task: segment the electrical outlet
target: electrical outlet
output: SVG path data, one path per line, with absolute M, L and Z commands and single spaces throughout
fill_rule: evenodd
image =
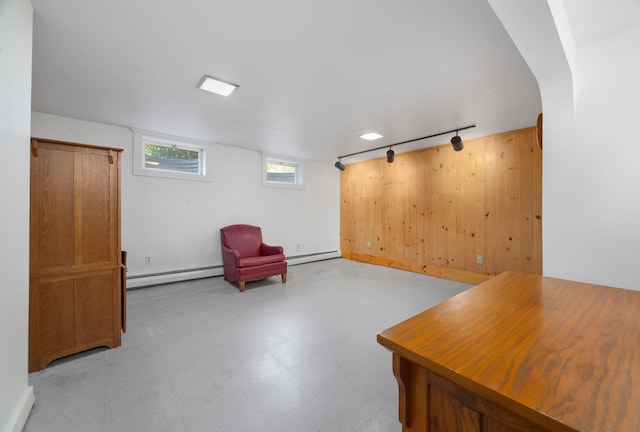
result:
M 296 246 L 296 247 L 298 250 L 302 248 L 302 244 L 301 243 L 297 243 Z
M 371 248 L 371 243 L 369 240 L 367 243 L 367 248 L 371 249 L 369 248 Z
M 481 265 L 483 264 L 483 256 L 481 255 L 477 255 L 476 260 L 476 264 Z
M 149 265 L 152 264 L 152 259 L 151 255 L 145 255 L 145 264 Z

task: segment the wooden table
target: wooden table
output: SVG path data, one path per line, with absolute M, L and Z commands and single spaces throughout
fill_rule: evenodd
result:
M 481 431 L 485 432 L 534 431 L 640 432 L 640 292 L 586 284 L 508 271 L 378 334 L 378 342 L 393 352 L 393 371 L 399 385 L 400 397 L 399 417 L 405 431 Z

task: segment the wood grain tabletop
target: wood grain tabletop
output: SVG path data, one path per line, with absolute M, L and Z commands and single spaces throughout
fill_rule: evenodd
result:
M 557 425 L 558 429 L 600 432 L 640 432 L 640 292 L 588 284 L 516 272 L 506 272 L 378 334 L 379 343 L 403 357 L 479 394 L 538 424 Z

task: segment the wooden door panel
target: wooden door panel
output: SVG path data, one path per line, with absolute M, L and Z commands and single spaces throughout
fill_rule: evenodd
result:
M 78 278 L 76 282 L 76 294 L 75 301 L 77 321 L 76 332 L 77 342 L 80 347 L 97 342 L 113 339 L 114 333 L 114 287 L 120 286 L 114 277 L 114 271 L 98 274 L 94 273 L 86 277 Z M 119 291 L 115 291 L 118 296 Z
M 39 351 L 42 356 L 66 350 L 71 349 L 75 346 L 75 337 L 74 282 L 72 278 L 67 280 L 48 282 L 41 282 L 39 285 Z
M 43 148 L 35 161 L 38 166 L 36 188 L 39 199 L 36 204 L 38 231 L 32 234 L 38 236 L 38 248 L 36 256 L 38 261 L 37 267 L 41 270 L 54 267 L 74 265 L 74 207 L 75 203 L 74 192 L 74 180 L 73 157 L 69 157 L 70 152 L 62 150 Z
M 81 167 L 77 178 L 82 200 L 80 224 L 82 242 L 80 264 L 87 264 L 104 263 L 105 265 L 117 259 L 114 255 L 117 246 L 112 243 L 112 231 L 115 225 L 112 225 L 112 210 L 115 204 L 112 183 L 111 169 L 115 166 L 109 163 L 107 150 L 101 154 L 91 153 L 81 153 L 77 156 L 81 158 Z

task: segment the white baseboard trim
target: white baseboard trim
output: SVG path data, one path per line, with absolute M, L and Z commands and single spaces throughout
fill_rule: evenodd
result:
M 340 250 L 335 251 L 326 252 L 297 256 L 287 257 L 287 261 L 289 265 L 294 265 L 335 258 L 340 258 L 342 255 Z
M 16 432 L 20 432 L 23 430 L 27 420 L 35 401 L 35 397 L 34 390 L 33 386 L 28 386 L 25 390 L 20 400 L 16 410 L 14 418 L 8 423 L 7 431 Z
M 153 285 L 197 279 L 219 276 L 223 275 L 223 266 L 214 267 L 186 270 L 173 271 L 169 272 L 146 275 L 132 276 L 127 278 L 127 289 L 131 289 Z M 341 250 L 287 257 L 287 261 L 289 265 L 294 265 L 323 260 L 341 257 Z

